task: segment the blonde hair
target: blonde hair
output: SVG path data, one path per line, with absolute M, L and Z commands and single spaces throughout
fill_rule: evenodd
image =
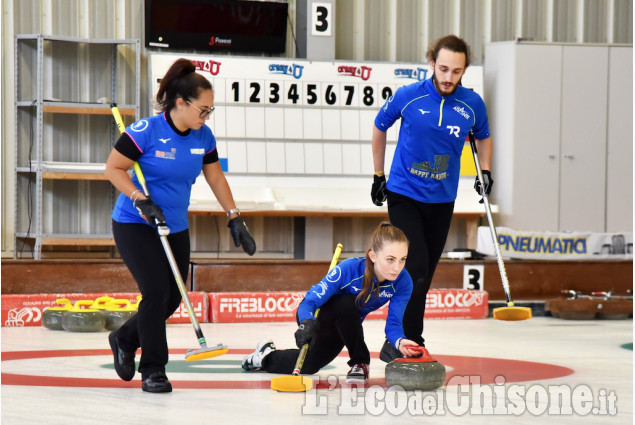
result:
M 371 295 L 371 290 L 374 274 L 374 264 L 371 260 L 369 255 L 370 251 L 377 252 L 381 250 L 387 243 L 398 242 L 409 244 L 408 240 L 402 231 L 388 222 L 382 222 L 375 230 L 372 234 L 369 247 L 366 253 L 366 264 L 363 279 L 362 289 L 356 298 L 356 304 L 358 307 L 362 304 L 367 302 L 372 298 L 377 298 L 379 295 L 379 284 L 375 290 Z

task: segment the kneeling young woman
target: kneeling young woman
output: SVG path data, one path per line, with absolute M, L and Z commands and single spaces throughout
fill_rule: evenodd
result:
M 370 354 L 364 339 L 362 323 L 366 316 L 389 302 L 385 331 L 387 339 L 406 357 L 417 356 L 418 352 L 409 348 L 418 344 L 405 338 L 402 321 L 404 310 L 409 300 L 413 285 L 410 275 L 404 268 L 408 250 L 408 241 L 402 231 L 388 223 L 383 223 L 374 231 L 366 256 L 344 260 L 308 291 L 298 309 L 297 316 L 299 327 L 295 333 L 296 344 L 299 348 L 308 342 L 309 347 L 301 372 L 305 374 L 313 374 L 333 361 L 343 349 L 347 348 L 350 357 L 348 364 L 351 368 L 347 376 L 347 382 L 368 380 L 368 368 L 370 361 Z M 246 370 L 262 370 L 273 373 L 292 374 L 300 349 L 277 350 L 272 340 L 263 340 L 257 346 L 255 352 L 244 358 L 241 366 Z

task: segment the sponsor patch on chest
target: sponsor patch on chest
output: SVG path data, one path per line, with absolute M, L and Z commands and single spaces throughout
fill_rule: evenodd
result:
M 202 148 L 191 148 L 190 151 L 192 155 L 203 155 L 205 154 L 205 150 Z
M 154 155 L 158 158 L 171 159 L 175 159 L 176 155 L 176 150 L 177 149 L 173 148 L 168 152 L 169 151 L 163 151 L 157 150 Z
M 471 118 L 469 114 L 465 109 L 464 107 L 456 105 L 453 109 L 460 115 L 466 119 L 468 119 L 469 120 Z

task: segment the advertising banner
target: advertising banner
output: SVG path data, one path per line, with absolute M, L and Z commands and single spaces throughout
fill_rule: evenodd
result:
M 137 301 L 138 293 L 89 293 L 87 294 L 43 294 L 21 295 L 2 295 L 1 300 L 1 326 L 7 327 L 40 326 L 42 322 L 42 312 L 48 308 L 61 306 L 56 303 L 56 299 L 67 299 L 72 303 L 81 300 L 95 300 L 106 295 L 116 299 L 127 299 L 134 305 Z M 207 295 L 202 292 L 190 292 L 189 296 L 199 322 L 207 322 L 209 315 L 209 307 Z M 190 321 L 185 305 L 182 301 L 180 306 L 174 314 L 168 319 L 168 323 L 189 323 Z
M 236 293 L 215 293 L 209 294 L 210 302 L 210 323 L 267 322 L 296 321 L 296 310 L 304 297 L 305 292 L 238 292 Z M 487 291 L 458 289 L 431 289 L 427 295 L 425 318 L 436 319 L 448 319 L 455 318 L 472 319 L 485 318 L 488 314 L 488 296 Z M 366 320 L 385 320 L 388 313 L 388 304 L 366 316 Z
M 502 256 L 507 258 L 551 260 L 580 260 L 633 258 L 633 233 L 602 233 L 580 232 L 548 232 L 526 231 L 517 230 L 498 226 L 497 231 L 499 244 Z M 487 255 L 496 255 L 489 227 L 482 226 L 478 228 L 477 245 L 477 251 Z

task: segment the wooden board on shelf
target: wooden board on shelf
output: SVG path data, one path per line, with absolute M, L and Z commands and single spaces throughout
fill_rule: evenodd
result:
M 80 238 L 58 237 L 46 237 L 42 239 L 42 245 L 46 245 L 51 246 L 55 245 L 58 246 L 115 246 L 115 242 L 113 238 Z
M 113 113 L 109 107 L 101 107 L 79 106 L 61 106 L 47 105 L 43 107 L 43 111 L 47 113 L 55 113 L 78 114 L 106 115 L 110 115 Z M 123 115 L 127 115 L 134 116 L 136 113 L 135 109 L 129 108 L 121 108 L 119 112 Z
M 66 180 L 108 180 L 103 173 L 83 173 L 61 172 L 43 172 L 41 176 L 45 179 Z

